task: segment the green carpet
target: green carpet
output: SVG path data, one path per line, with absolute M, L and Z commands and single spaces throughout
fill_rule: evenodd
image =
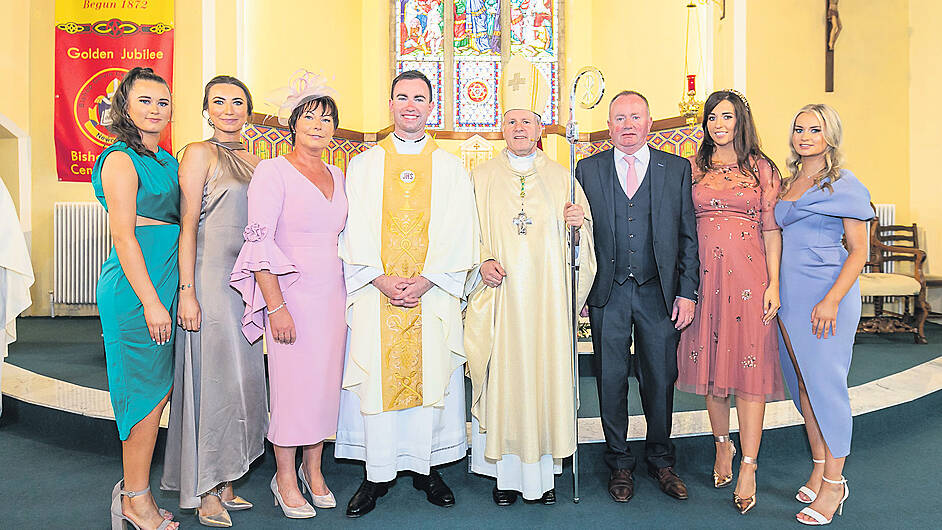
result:
M 7 362 L 34 372 L 88 387 L 107 390 L 103 345 L 99 319 L 91 317 L 50 319 L 41 316 L 17 320 L 19 341 L 12 344 Z M 881 335 L 858 335 L 852 365 L 848 379 L 850 386 L 856 386 L 918 365 L 942 355 L 942 325 L 925 324 L 929 345 L 916 345 L 909 334 Z M 589 376 L 580 378 L 581 405 L 579 417 L 599 417 L 599 408 L 595 379 Z M 674 410 L 678 412 L 704 409 L 703 397 L 675 391 Z M 642 414 L 636 379 L 630 382 L 629 410 L 631 414 Z M 582 375 L 589 374 L 588 362 L 582 362 Z M 466 391 L 470 399 L 470 384 Z
M 238 493 L 256 503 L 255 509 L 231 514 L 236 528 L 348 527 L 353 528 L 525 528 L 548 527 L 577 528 L 595 527 L 612 528 L 800 528 L 791 518 L 802 507 L 792 497 L 810 469 L 810 456 L 801 426 L 765 431 L 758 472 L 759 488 L 757 507 L 743 518 L 730 505 L 731 489 L 713 490 L 710 477 L 714 448 L 709 437 L 675 439 L 678 455 L 677 471 L 687 482 L 691 498 L 683 503 L 663 495 L 640 468 L 636 474 L 636 497 L 626 506 L 610 502 L 605 489 L 607 473 L 601 461 L 602 444 L 580 445 L 582 503 L 573 505 L 569 463 L 557 481 L 558 502 L 554 507 L 519 503 L 500 509 L 489 499 L 493 481 L 467 473 L 467 464 L 463 460 L 442 469 L 443 476 L 456 493 L 457 505 L 447 510 L 433 506 L 411 487 L 411 480 L 401 477 L 373 513 L 354 521 L 344 517 L 343 508 L 363 477 L 360 463 L 334 461 L 330 445 L 325 452 L 324 471 L 341 507 L 322 511 L 311 521 L 289 521 L 272 505 L 268 485 L 275 468 L 270 450 L 236 486 Z M 942 515 L 936 484 L 942 465 L 942 454 L 936 448 L 942 435 L 942 391 L 919 400 L 855 418 L 853 454 L 848 459 L 845 472 L 852 490 L 843 515 L 835 521 L 842 528 L 937 528 Z M 77 450 L 60 428 L 55 436 L 42 437 L 25 422 L 4 416 L 0 429 L 0 528 L 102 528 L 108 526 L 108 494 L 121 472 L 119 455 Z M 159 505 L 175 509 L 176 497 L 167 492 L 156 492 Z M 162 450 L 155 459 L 151 485 L 158 486 L 161 472 Z M 193 515 L 175 510 L 188 528 L 198 527 Z M 641 452 L 641 444 L 632 444 L 633 449 Z

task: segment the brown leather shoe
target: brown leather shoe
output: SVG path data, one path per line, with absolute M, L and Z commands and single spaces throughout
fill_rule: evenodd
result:
M 632 471 L 628 469 L 618 469 L 611 472 L 608 484 L 608 490 L 613 500 L 617 502 L 627 502 L 633 497 L 634 487 Z
M 688 499 L 688 494 L 686 486 L 680 477 L 674 471 L 671 466 L 660 468 L 655 471 L 649 469 L 649 474 L 658 481 L 661 490 L 665 493 L 679 500 L 684 500 Z

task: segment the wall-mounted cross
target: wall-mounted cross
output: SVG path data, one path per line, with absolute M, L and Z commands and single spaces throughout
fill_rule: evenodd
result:
M 825 0 L 826 10 L 826 24 L 825 73 L 825 92 L 834 92 L 834 51 L 836 42 L 842 28 L 838 7 L 838 0 Z

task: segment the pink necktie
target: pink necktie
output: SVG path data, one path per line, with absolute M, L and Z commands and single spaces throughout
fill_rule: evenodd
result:
M 625 181 L 625 191 L 629 199 L 632 198 L 640 186 L 640 182 L 635 169 L 635 164 L 636 158 L 632 155 L 625 155 L 624 158 L 628 165 Z

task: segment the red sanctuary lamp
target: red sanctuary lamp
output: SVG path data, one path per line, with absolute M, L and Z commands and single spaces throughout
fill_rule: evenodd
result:
M 703 102 L 696 99 L 696 74 L 688 74 L 686 77 L 686 94 L 678 104 L 681 116 L 684 117 L 687 125 L 692 126 L 696 125 L 702 118 Z

